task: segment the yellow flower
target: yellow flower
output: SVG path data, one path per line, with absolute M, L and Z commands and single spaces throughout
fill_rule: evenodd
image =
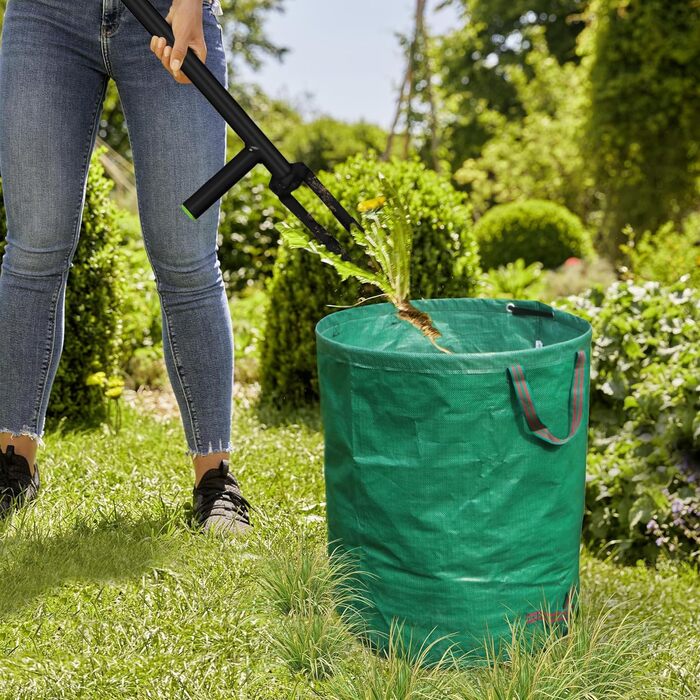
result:
M 97 385 L 101 386 L 106 383 L 106 375 L 104 371 L 100 371 L 95 373 L 91 374 L 86 378 L 85 385 L 89 386 L 93 385 Z
M 378 196 L 378 197 L 364 201 L 359 203 L 357 208 L 359 212 L 364 213 L 376 210 L 382 207 L 386 202 L 386 196 Z

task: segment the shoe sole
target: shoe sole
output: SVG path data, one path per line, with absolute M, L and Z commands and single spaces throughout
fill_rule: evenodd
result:
M 211 531 L 217 534 L 240 536 L 247 534 L 253 529 L 251 525 L 233 519 L 210 517 L 203 524 L 199 522 L 199 526 L 203 532 L 207 532 Z

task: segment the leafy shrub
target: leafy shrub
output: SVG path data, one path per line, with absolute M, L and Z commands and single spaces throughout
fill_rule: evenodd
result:
M 494 206 L 477 222 L 474 232 L 478 242 L 482 263 L 485 269 L 495 268 L 522 258 L 526 264 L 541 262 L 546 269 L 554 269 L 571 257 L 585 258 L 591 256 L 593 251 L 589 235 L 578 217 L 562 206 L 545 200 L 528 200 Z
M 264 333 L 264 325 L 268 299 L 262 283 L 257 283 L 247 287 L 233 298 L 229 302 L 234 332 L 234 356 L 235 378 L 238 383 L 250 383 L 259 381 L 260 347 Z
M 349 212 L 355 212 L 359 202 L 375 197 L 381 190 L 377 172 L 383 172 L 392 182 L 407 205 L 414 228 L 413 251 L 410 270 L 413 298 L 468 296 L 473 292 L 479 273 L 477 248 L 471 232 L 471 215 L 463 195 L 454 189 L 447 178 L 427 169 L 417 161 L 379 162 L 375 155 L 353 157 L 330 173 L 322 173 L 321 178 Z M 270 301 L 261 356 L 261 387 L 263 401 L 294 406 L 318 397 L 314 330 L 317 322 L 329 312 L 328 305 L 350 305 L 356 303 L 362 292 L 368 297 L 378 294 L 376 287 L 365 288 L 353 278 L 343 282 L 334 268 L 302 251 L 281 247 L 268 287 Z M 350 245 L 351 235 L 341 229 L 328 210 L 308 192 L 299 190 L 299 198 L 320 222 L 336 234 L 354 262 L 361 267 L 371 266 L 371 262 L 362 248 Z M 296 225 L 296 220 L 289 218 L 290 225 Z
M 269 188 L 270 175 L 263 167 L 257 167 L 222 199 L 218 253 L 228 292 L 239 291 L 259 280 L 265 280 L 271 276 L 278 248 L 278 237 L 274 227 L 286 218 L 288 212 Z M 308 123 L 297 123 L 287 118 L 279 136 L 282 151 L 291 161 L 303 161 L 314 171 L 331 168 L 353 155 L 366 152 L 368 148 L 381 148 L 386 140 L 386 134 L 378 127 L 363 122 L 348 124 L 325 116 Z
M 120 248 L 120 231 L 115 225 L 115 207 L 109 197 L 113 184 L 105 175 L 99 159 L 101 148 L 93 152 L 88 177 L 87 190 L 79 241 L 68 278 L 65 305 L 65 331 L 63 351 L 52 390 L 46 418 L 65 418 L 71 420 L 101 421 L 109 416 L 112 402 L 121 395 L 123 384 L 119 371 L 123 350 L 121 300 L 124 294 L 123 278 L 125 270 Z M 6 219 L 3 205 L 0 217 L 4 252 Z
M 484 273 L 479 285 L 479 294 L 491 298 L 519 299 L 524 300 L 535 300 L 540 298 L 544 290 L 544 282 L 541 262 L 536 262 L 526 266 L 522 258 L 521 258 L 516 261 Z
M 269 188 L 270 175 L 265 169 L 257 167 L 222 199 L 217 253 L 228 292 L 239 291 L 256 280 L 267 278 L 271 275 L 277 253 L 278 239 L 274 226 L 284 219 L 286 210 Z
M 383 129 L 367 122 L 348 123 L 326 116 L 322 116 L 312 121 L 300 124 L 286 130 L 282 143 L 282 150 L 290 159 L 304 162 L 314 171 L 329 170 L 357 154 L 369 150 L 382 151 L 386 143 L 387 135 Z
M 687 218 L 680 230 L 671 222 L 664 224 L 655 232 L 647 231 L 638 237 L 631 228 L 626 229 L 629 235 L 627 244 L 620 247 L 628 260 L 629 267 L 633 273 L 643 278 L 669 284 L 675 282 L 683 275 L 689 275 L 690 282 L 696 287 L 700 287 L 700 215 L 695 214 Z
M 543 300 L 553 300 L 561 297 L 581 294 L 596 286 L 608 286 L 617 280 L 618 276 L 612 263 L 602 256 L 589 260 L 571 259 L 555 270 L 549 270 L 545 272 L 545 291 L 543 295 Z
M 653 562 L 662 549 L 676 557 L 697 557 L 700 553 L 700 331 L 700 293 L 687 287 L 687 277 L 666 288 L 655 282 L 617 282 L 605 290 L 599 288 L 569 299 L 565 306 L 592 322 L 594 333 L 591 404 L 591 450 L 587 494 L 586 535 L 593 544 L 613 547 L 617 559 L 630 562 L 639 556 Z
M 411 324 L 433 343 L 435 347 L 446 353 L 452 352 L 435 341 L 442 335 L 434 326 L 429 314 L 416 308 L 411 302 L 410 272 L 413 234 L 410 216 L 404 202 L 392 184 L 380 173 L 382 194 L 372 200 L 360 203 L 358 209 L 361 213 L 361 226 L 352 226 L 350 232 L 354 243 L 364 248 L 373 261 L 374 269 L 361 268 L 318 243 L 306 228 L 299 224 L 294 227 L 282 223 L 280 231 L 286 244 L 293 248 L 300 248 L 318 256 L 325 262 L 332 265 L 344 281 L 352 276 L 363 283 L 374 285 L 385 299 L 396 307 L 396 316 Z

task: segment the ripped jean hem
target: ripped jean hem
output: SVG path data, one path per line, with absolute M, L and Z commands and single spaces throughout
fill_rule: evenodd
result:
M 26 436 L 33 438 L 37 443 L 38 447 L 45 447 L 45 443 L 41 435 L 34 431 L 32 431 L 30 427 L 25 425 L 21 430 L 17 431 L 12 430 L 9 428 L 0 428 L 0 433 L 10 433 L 13 438 L 15 437 Z
M 195 449 L 189 448 L 186 450 L 186 454 L 191 457 L 202 456 L 206 456 L 213 453 L 223 452 L 228 453 L 232 452 L 233 446 L 230 441 L 225 443 L 220 439 L 217 448 L 211 441 L 207 444 L 209 445 L 208 450 L 200 449 Z

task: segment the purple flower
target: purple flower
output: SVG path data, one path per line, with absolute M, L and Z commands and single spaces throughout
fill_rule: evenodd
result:
M 684 506 L 683 500 L 676 498 L 672 503 L 671 508 L 673 514 L 675 514 L 680 513 Z
M 664 538 L 662 537 L 658 537 L 655 542 L 657 546 L 657 547 L 661 547 L 664 541 Z
M 646 527 L 647 531 L 654 530 L 658 529 L 658 524 L 656 520 L 652 519 L 647 523 Z

